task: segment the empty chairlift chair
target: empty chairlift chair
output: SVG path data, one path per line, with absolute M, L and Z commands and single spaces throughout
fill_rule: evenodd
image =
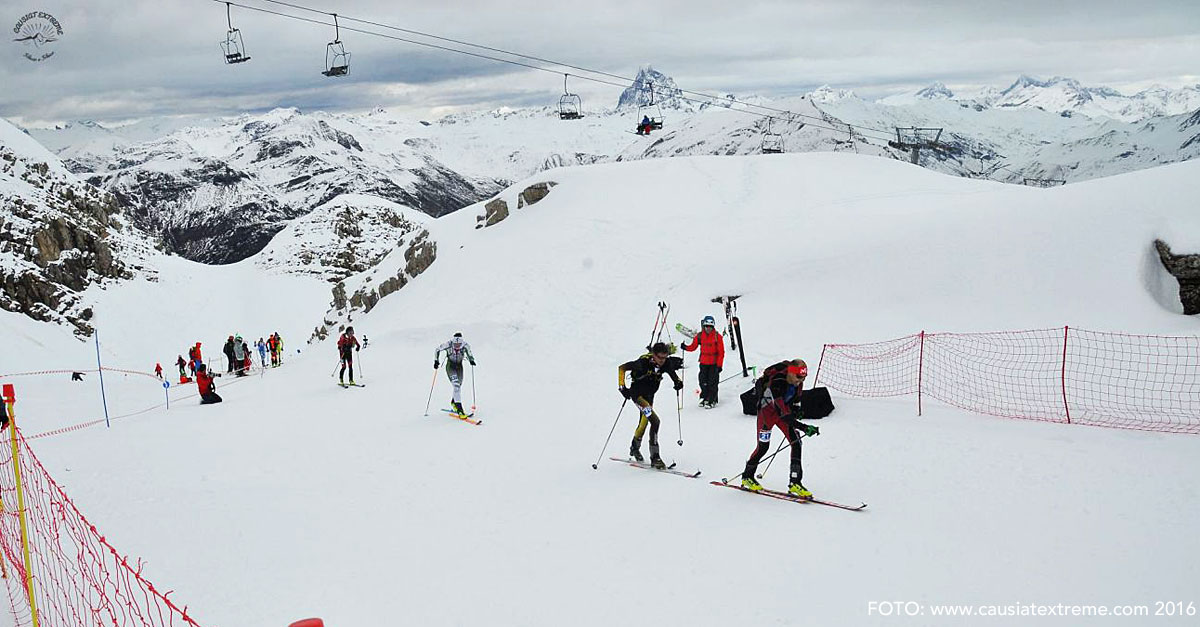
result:
M 783 147 L 783 138 L 781 134 L 772 132 L 772 118 L 768 118 L 768 126 L 762 138 L 761 151 L 764 154 L 780 154 L 784 152 Z
M 321 73 L 328 77 L 336 77 L 348 75 L 350 58 L 350 53 L 346 51 L 343 44 L 340 40 L 340 31 L 337 20 L 337 15 L 332 13 L 335 24 L 335 39 L 327 45 L 326 52 L 325 70 Z
M 227 20 L 228 28 L 226 38 L 222 45 L 226 64 L 233 64 L 242 63 L 250 60 L 249 56 L 245 54 L 245 49 L 240 30 L 232 27 L 230 12 L 230 3 L 227 2 Z
M 565 73 L 564 78 L 564 94 L 559 98 L 558 109 L 561 120 L 572 120 L 583 118 L 580 96 L 570 93 L 567 89 L 567 76 Z

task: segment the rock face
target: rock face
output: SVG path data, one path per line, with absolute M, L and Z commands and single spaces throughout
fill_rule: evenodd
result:
M 485 213 L 476 217 L 476 229 L 492 226 L 507 218 L 510 214 L 507 203 L 504 199 L 497 197 L 486 203 L 484 207 Z M 550 181 L 530 185 L 517 195 L 517 210 L 529 205 L 533 205 L 546 197 L 557 183 Z
M 137 264 L 128 257 L 145 238 L 123 222 L 117 198 L 78 180 L 54 157 L 39 147 L 25 143 L 14 128 L 0 121 L 0 204 L 4 209 L 0 219 L 0 307 L 38 320 L 72 325 L 79 336 L 91 335 L 92 308 L 81 300 L 80 293 L 92 285 L 131 276 Z
M 1193 315 L 1200 314 L 1200 254 L 1173 254 L 1168 244 L 1160 240 L 1156 240 L 1155 245 L 1164 266 L 1178 281 L 1180 286 L 1180 300 L 1183 305 L 1185 315 Z
M 114 193 L 129 207 L 136 224 L 152 233 L 160 234 L 167 249 L 191 260 L 214 264 L 235 263 L 261 251 L 286 224 L 345 194 L 371 195 L 438 218 L 494 194 L 501 186 L 498 181 L 470 179 L 401 142 L 375 137 L 352 120 L 323 114 L 306 115 L 290 108 L 207 128 L 186 128 L 156 140 L 119 148 L 104 170 L 91 174 L 88 181 Z

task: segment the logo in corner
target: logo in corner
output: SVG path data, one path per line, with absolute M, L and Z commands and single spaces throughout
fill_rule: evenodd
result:
M 23 55 L 27 60 L 38 62 L 43 61 L 54 55 L 54 51 L 50 49 L 63 35 L 63 30 L 61 25 L 55 17 L 45 12 L 35 11 L 27 14 L 18 20 L 13 29 L 14 41 L 24 45 L 26 50 Z

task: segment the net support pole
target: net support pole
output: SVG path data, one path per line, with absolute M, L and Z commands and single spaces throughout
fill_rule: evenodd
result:
M 98 339 L 98 331 L 96 331 L 94 336 L 95 342 L 98 370 L 97 369 L 102 396 L 102 403 L 105 415 L 105 419 L 106 427 L 111 427 L 106 399 L 106 395 L 103 376 L 103 368 L 101 362 L 100 347 Z
M 824 359 L 826 351 L 829 345 L 825 343 L 822 348 L 822 353 L 821 353 L 816 371 L 813 381 L 814 381 L 814 387 L 820 384 L 820 374 Z
M 923 329 L 919 335 L 920 341 L 918 375 L 918 416 L 922 416 L 923 406 L 922 408 L 923 386 L 923 361 L 925 337 L 926 333 Z
M 19 448 L 16 430 L 14 404 L 15 406 L 15 393 L 11 385 L 5 385 L 4 390 L 3 406 L 8 418 L 8 424 L 13 465 L 14 483 L 17 496 L 18 513 L 24 566 L 24 584 L 28 597 L 33 627 L 39 627 L 39 617 L 34 586 L 31 559 L 26 507 L 24 501 L 23 486 L 21 477 Z
M 1071 424 L 1065 374 L 1066 372 L 1069 326 L 1064 326 L 1063 347 L 1061 371 L 1061 375 L 1062 395 L 1067 424 Z

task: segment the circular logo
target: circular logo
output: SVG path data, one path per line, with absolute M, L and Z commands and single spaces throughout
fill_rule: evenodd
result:
M 13 29 L 14 41 L 24 46 L 26 50 L 23 55 L 27 60 L 39 62 L 47 59 L 54 55 L 53 46 L 63 35 L 63 30 L 60 23 L 50 14 L 40 11 L 36 11 L 27 14 L 19 19 Z

